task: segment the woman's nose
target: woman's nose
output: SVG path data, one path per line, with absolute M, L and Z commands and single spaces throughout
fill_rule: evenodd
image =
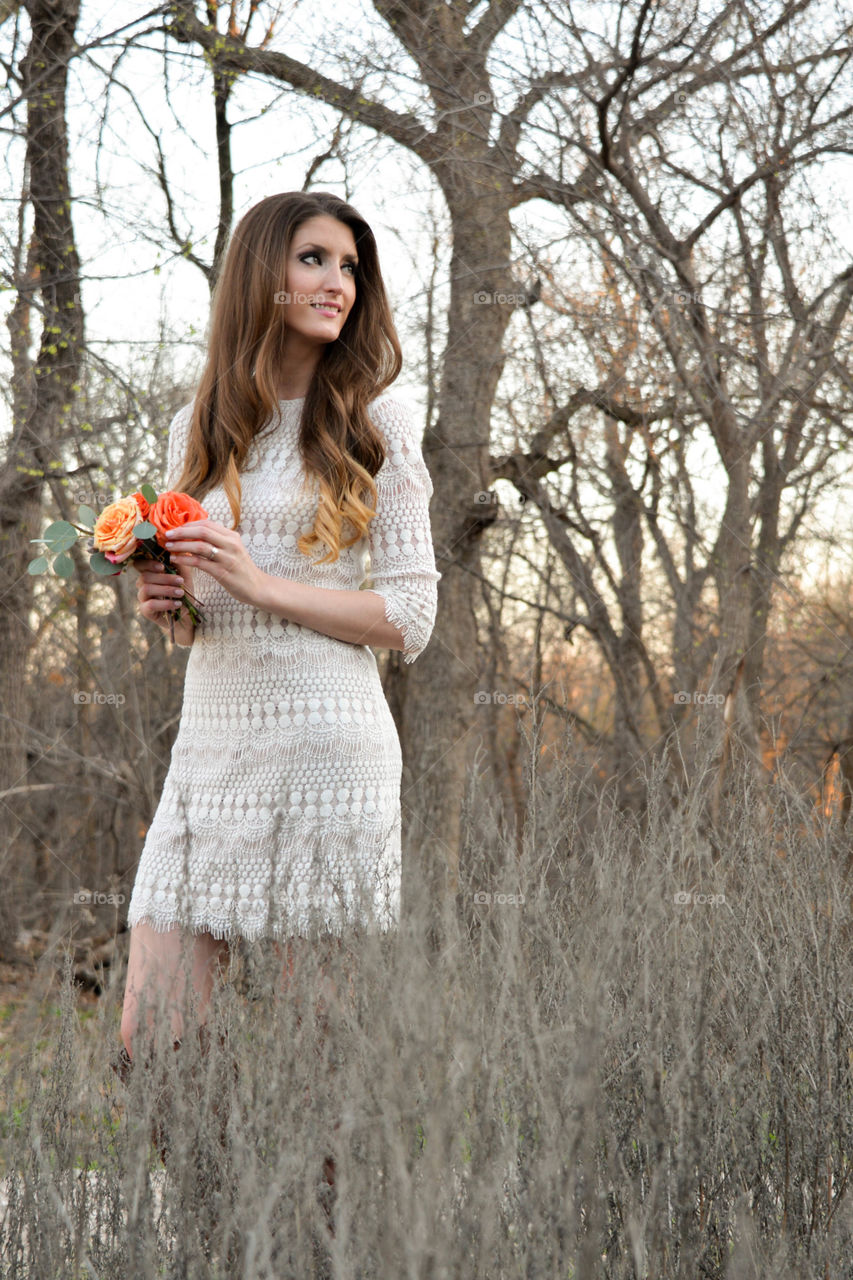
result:
M 342 271 L 340 266 L 331 266 L 325 278 L 325 287 L 331 291 L 342 292 L 343 278 Z

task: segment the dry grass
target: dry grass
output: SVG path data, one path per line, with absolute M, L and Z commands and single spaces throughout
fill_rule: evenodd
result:
M 6 1203 L 0 1233 L 3 1276 L 33 1278 L 126 1277 L 456 1277 L 644 1280 L 853 1275 L 851 963 L 844 835 L 825 825 L 781 783 L 762 807 L 747 794 L 731 798 L 716 861 L 703 854 L 698 792 L 674 802 L 658 773 L 642 820 L 627 820 L 592 794 L 575 765 L 535 776 L 525 850 L 510 848 L 487 797 L 470 796 L 468 865 L 478 869 L 464 886 L 461 912 L 444 919 L 444 947 L 433 955 L 408 924 L 393 938 L 348 937 L 345 950 L 359 964 L 355 1003 L 332 1009 L 325 1041 L 309 1017 L 297 1026 L 293 996 L 308 1004 L 317 973 L 302 969 L 288 998 L 274 1000 L 270 948 L 249 947 L 215 999 L 210 1025 L 227 1040 L 202 1057 L 190 1036 L 177 1054 L 166 1045 L 148 1071 L 137 1070 L 125 1091 L 107 1066 L 116 1045 L 122 982 L 117 978 L 83 1028 L 68 970 L 45 1065 L 43 1037 L 15 1062 L 10 1054 L 4 1080 L 2 1151 Z M 328 1236 L 318 1194 L 325 1151 L 337 1156 L 335 1236 Z M 153 1109 L 167 1118 L 173 1145 L 165 1173 L 150 1139 Z M 724 896 L 725 902 L 676 902 L 679 891 Z M 523 905 L 493 900 L 499 894 L 523 894 Z M 474 903 L 476 891 L 493 894 L 489 904 Z

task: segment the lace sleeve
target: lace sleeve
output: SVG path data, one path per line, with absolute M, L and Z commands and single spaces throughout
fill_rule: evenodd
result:
M 185 457 L 192 410 L 192 403 L 181 408 L 172 420 L 169 428 L 167 452 L 167 461 L 163 483 L 163 492 L 173 489 L 181 474 Z
M 436 569 L 429 514 L 429 503 L 433 488 L 409 410 L 401 402 L 388 398 L 375 403 L 370 409 L 371 417 L 386 438 L 387 457 L 374 479 L 377 491 L 376 514 L 368 526 L 371 590 L 385 598 L 385 616 L 404 636 L 404 662 L 412 663 L 426 646 L 433 629 L 437 605 L 437 584 L 442 576 Z

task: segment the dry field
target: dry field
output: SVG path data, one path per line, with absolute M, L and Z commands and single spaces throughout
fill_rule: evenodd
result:
M 114 966 L 99 997 L 78 991 L 56 945 L 28 969 L 4 969 L 0 1255 L 3 1277 L 62 1280 L 86 1277 L 421 1278 L 683 1280 L 853 1276 L 851 963 L 845 834 L 781 784 L 759 804 L 748 794 L 732 801 L 713 858 L 704 837 L 698 793 L 674 803 L 660 777 L 649 779 L 649 805 L 641 818 L 627 820 L 568 769 L 537 776 L 522 849 L 509 842 L 485 797 L 470 796 L 468 874 L 436 952 L 408 924 L 392 938 L 349 937 L 344 950 L 359 974 L 351 995 L 331 1007 L 327 1029 L 295 1010 L 309 1007 L 318 974 L 306 964 L 283 995 L 269 947 L 239 951 L 211 1009 L 212 1047 L 203 1056 L 190 1036 L 176 1054 L 168 1044 L 124 1086 L 108 1066 L 117 1044 L 124 973 Z M 337 1160 L 333 1236 L 320 1197 L 322 1161 L 328 1151 Z M 171 1135 L 165 1169 L 150 1136 L 155 1113 Z

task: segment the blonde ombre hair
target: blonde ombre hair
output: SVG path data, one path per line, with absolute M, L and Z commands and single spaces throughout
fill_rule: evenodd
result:
M 175 486 L 199 500 L 219 483 L 224 487 L 236 529 L 241 517 L 241 470 L 253 440 L 278 409 L 277 383 L 287 329 L 285 309 L 275 299 L 285 288 L 286 263 L 292 239 L 300 225 L 314 216 L 332 216 L 351 228 L 358 255 L 355 301 L 338 339 L 324 347 L 302 409 L 298 442 L 307 476 L 319 480 L 318 510 L 312 531 L 299 539 L 297 546 L 306 556 L 321 541 L 330 549 L 317 563 L 337 561 L 341 547 L 350 547 L 364 535 L 375 513 L 376 491 L 373 479 L 387 455 L 382 437 L 367 414 L 367 405 L 395 381 L 402 367 L 402 355 L 380 269 L 374 233 L 353 207 L 329 192 L 287 192 L 265 198 L 249 210 L 234 230 L 213 299 L 207 360 L 196 392 L 183 470 Z M 354 536 L 343 538 L 343 520 L 352 525 Z

